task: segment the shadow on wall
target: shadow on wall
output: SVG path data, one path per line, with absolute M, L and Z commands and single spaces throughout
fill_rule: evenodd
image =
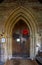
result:
M 1 3 L 5 0 L 0 0 L 0 4 Z
M 42 3 L 42 0 L 37 0 L 41 3 Z

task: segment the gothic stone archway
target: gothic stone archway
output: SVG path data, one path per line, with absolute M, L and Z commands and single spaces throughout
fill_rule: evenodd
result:
M 36 53 L 36 49 L 35 51 L 36 47 L 36 41 L 35 37 L 36 39 L 37 29 L 36 20 L 31 11 L 30 10 L 23 7 L 19 8 L 21 7 L 19 7 L 17 8 L 11 12 L 11 13 L 8 19 L 5 24 L 5 28 L 6 32 L 5 31 L 6 41 L 6 46 L 7 50 L 5 52 L 7 51 L 7 59 L 8 57 L 11 58 L 12 56 L 12 33 L 13 35 L 12 31 L 15 25 L 20 19 L 24 21 L 27 25 L 29 27 L 30 33 L 30 56 L 31 58 L 35 57 Z

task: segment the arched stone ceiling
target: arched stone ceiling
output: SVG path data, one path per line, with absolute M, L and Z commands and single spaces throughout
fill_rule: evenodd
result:
M 22 1 L 20 2 L 24 1 L 33 2 L 41 2 L 41 0 L 0 0 L 0 4 L 2 2 L 7 2 L 5 3 L 10 2 L 12 2 L 19 1 L 17 2 Z

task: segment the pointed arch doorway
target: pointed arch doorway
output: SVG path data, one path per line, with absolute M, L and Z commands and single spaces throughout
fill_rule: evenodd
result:
M 12 31 L 12 56 L 15 57 L 19 57 L 26 58 L 30 57 L 30 32 L 29 28 L 26 23 L 22 20 L 19 20 L 15 25 Z
M 34 15 L 33 12 L 30 7 L 30 9 L 29 8 L 28 9 L 24 7 L 19 7 L 13 10 L 10 14 L 4 25 L 4 28 L 5 28 L 6 44 L 5 46 L 6 46 L 6 51 L 5 51 L 4 56 L 7 53 L 6 57 L 7 56 L 7 58 L 5 58 L 5 61 L 7 58 L 11 58 L 13 57 L 16 56 L 16 57 L 26 57 L 27 58 L 27 57 L 30 57 L 30 58 L 35 58 L 36 55 L 36 50 L 35 49 L 36 49 L 36 44 L 37 44 L 37 31 L 38 31 L 38 25 L 36 24 L 36 19 Z M 23 30 L 25 30 L 25 28 L 24 28 L 26 26 L 26 29 L 28 31 L 29 30 L 29 36 L 27 35 L 27 38 L 25 38 L 26 40 L 24 45 L 20 44 L 21 41 L 21 36 L 23 33 L 20 34 L 20 36 L 18 37 L 18 40 L 16 36 L 14 37 L 15 34 L 14 33 L 17 33 L 18 29 L 21 28 L 20 30 L 20 33 L 22 30 L 21 30 L 22 29 L 22 26 L 24 28 Z M 26 52 L 24 52 L 25 50 L 26 49 Z M 20 21 L 22 21 L 22 23 Z M 26 25 L 24 26 L 24 25 Z M 30 40 L 28 41 L 28 40 Z M 19 47 L 21 47 L 19 48 Z M 27 47 L 25 48 L 25 47 Z M 26 49 L 26 48 L 28 48 Z M 27 49 L 29 49 L 27 50 Z M 17 51 L 17 50 L 19 50 Z M 27 54 L 25 55 L 25 54 Z M 17 27 L 17 28 L 16 27 Z M 16 28 L 16 29 L 15 28 Z M 15 32 L 14 32 L 15 31 Z M 25 37 L 25 36 L 24 36 Z M 16 37 L 16 38 L 15 37 Z M 25 45 L 26 44 L 26 45 Z M 15 50 L 16 50 L 16 51 Z M 21 51 L 22 50 L 22 51 Z

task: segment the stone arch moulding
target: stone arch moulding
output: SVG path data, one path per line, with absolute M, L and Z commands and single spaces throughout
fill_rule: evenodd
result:
M 36 39 L 35 41 L 36 35 L 38 28 L 36 24 L 37 24 L 36 21 L 35 17 L 34 16 L 30 10 L 23 7 L 19 7 L 15 9 L 11 12 L 11 13 L 7 20 L 6 21 L 4 27 L 5 25 L 5 29 L 6 33 L 5 31 L 6 37 L 7 42 L 6 40 L 6 42 L 7 46 L 5 46 L 9 48 L 6 50 L 8 52 L 7 57 L 11 58 L 12 56 L 12 30 L 16 23 L 21 19 L 26 23 L 30 30 L 30 56 L 31 58 L 35 57 L 35 51 L 36 53 L 35 48 L 36 42 L 35 44 Z
M 38 27 L 37 27 L 37 22 L 33 14 L 32 13 L 31 11 L 32 9 L 31 10 L 30 9 L 27 9 L 23 7 L 19 7 L 13 10 L 9 16 L 4 25 L 5 26 L 5 30 L 7 30 L 8 31 L 9 30 L 10 31 L 11 28 L 10 27 L 11 27 L 12 23 L 15 23 L 15 20 L 17 20 L 19 18 L 20 19 L 22 18 L 27 20 L 29 24 L 31 25 L 32 28 L 34 27 L 34 29 L 32 29 L 36 31 L 38 30 Z M 10 29 L 9 28 L 10 28 Z

